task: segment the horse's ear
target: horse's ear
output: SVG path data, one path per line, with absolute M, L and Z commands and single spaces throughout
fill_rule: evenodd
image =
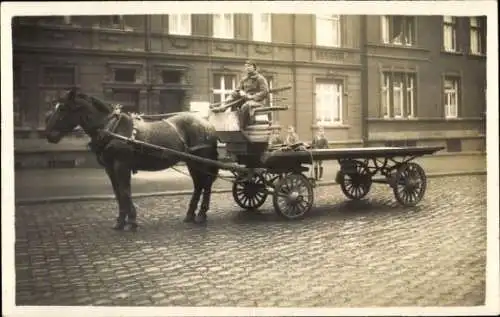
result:
M 74 100 L 78 92 L 78 88 L 76 87 L 74 87 L 70 89 L 67 96 L 68 100 Z

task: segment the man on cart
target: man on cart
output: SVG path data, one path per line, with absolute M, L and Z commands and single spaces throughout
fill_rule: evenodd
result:
M 240 82 L 237 88 L 225 101 L 226 104 L 241 99 L 241 102 L 238 102 L 236 106 L 239 112 L 239 121 L 241 129 L 245 129 L 248 125 L 253 115 L 253 109 L 264 106 L 266 101 L 269 96 L 269 86 L 265 77 L 259 73 L 258 73 L 256 64 L 250 60 L 245 61 L 245 69 L 247 74 Z

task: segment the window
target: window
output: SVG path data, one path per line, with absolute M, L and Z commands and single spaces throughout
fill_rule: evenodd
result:
M 268 13 L 264 14 L 253 14 L 252 18 L 253 26 L 253 41 L 271 42 L 272 38 L 271 31 L 272 30 L 271 23 L 271 14 Z
M 273 89 L 273 78 L 270 76 L 265 76 L 268 82 L 268 86 L 269 90 Z M 273 93 L 269 93 L 268 101 L 267 106 L 272 107 L 273 105 Z
M 214 75 L 213 94 L 213 103 L 219 103 L 225 100 L 233 92 L 236 87 L 236 75 L 221 75 L 217 74 Z
M 20 64 L 14 64 L 13 67 L 13 84 L 14 88 L 15 88 L 23 86 L 22 83 L 22 68 Z
M 191 35 L 191 15 L 189 14 L 170 14 L 172 15 L 168 15 L 168 30 L 169 34 L 182 35 Z
M 343 90 L 342 83 L 334 81 L 318 81 L 315 85 L 315 92 L 316 96 L 315 100 L 316 120 L 318 124 L 324 124 L 328 125 L 339 124 L 342 122 Z
M 383 117 L 388 118 L 410 118 L 415 117 L 415 74 L 399 72 L 384 72 L 382 76 L 381 99 Z
M 459 91 L 459 82 L 458 78 L 450 77 L 444 77 L 444 108 L 445 118 L 458 118 Z
M 134 69 L 123 68 L 119 68 L 114 70 L 114 78 L 116 82 L 135 82 L 136 72 L 136 70 Z
M 41 106 L 38 112 L 38 127 L 43 128 L 45 125 L 45 112 L 53 108 L 56 100 L 63 96 L 66 92 L 68 88 L 76 84 L 76 70 L 74 66 L 66 65 L 47 65 L 42 68 L 42 81 L 40 92 L 40 100 L 43 100 L 43 106 Z M 19 101 L 22 106 L 24 96 L 20 96 Z
M 123 106 L 123 111 L 129 112 L 133 112 L 138 113 L 139 111 L 139 91 L 135 89 L 113 89 L 113 102 L 114 102 Z
M 456 34 L 456 18 L 451 16 L 444 16 L 443 19 L 443 46 L 445 51 L 449 52 L 453 52 L 457 51 Z
M 415 44 L 415 18 L 407 16 L 382 16 L 382 32 L 383 42 L 387 44 L 391 44 L 411 46 Z
M 23 115 L 23 110 L 21 102 L 21 97 L 22 99 L 24 94 L 19 91 L 14 91 L 13 110 L 14 119 L 14 123 L 15 127 L 22 126 L 24 120 Z
M 45 113 L 50 110 L 54 109 L 57 100 L 63 96 L 67 91 L 62 88 L 52 87 L 49 88 L 43 89 L 40 90 L 41 98 L 39 99 L 43 100 L 43 106 L 40 107 L 38 113 L 38 127 L 41 128 L 45 127 Z M 24 96 L 20 96 L 19 101 L 23 103 Z M 26 109 L 26 113 L 30 110 Z M 22 103 L 20 106 L 22 107 Z
M 162 80 L 163 84 L 177 84 L 181 83 L 182 79 L 182 73 L 181 71 L 169 70 L 166 70 L 162 71 Z
M 213 37 L 229 39 L 234 38 L 234 18 L 233 14 L 214 14 L 213 17 Z
M 67 25 L 71 24 L 71 16 L 41 16 L 36 18 L 33 20 L 38 22 L 38 23 L 50 25 Z M 32 19 L 32 16 L 27 19 Z
M 124 20 L 122 15 L 111 15 L 107 16 L 100 16 L 100 27 L 116 28 L 120 29 L 124 28 Z
M 23 114 L 22 101 L 25 97 L 25 91 L 20 89 L 23 87 L 22 82 L 22 66 L 19 64 L 13 64 L 13 73 L 14 81 L 13 79 L 14 93 L 13 107 L 14 119 L 14 126 L 22 126 L 24 119 Z
M 43 84 L 49 86 L 63 86 L 67 87 L 75 84 L 75 68 L 71 66 L 48 66 L 44 67 L 43 74 Z
M 186 95 L 184 90 L 176 89 L 174 90 L 168 89 L 160 91 L 160 96 L 159 112 L 164 113 L 181 112 L 186 110 L 185 105 L 186 107 Z
M 336 15 L 316 15 L 316 45 L 321 46 L 340 47 L 341 43 L 340 28 L 340 16 Z
M 265 113 L 254 116 L 257 121 L 267 121 L 272 122 L 273 120 L 273 112 L 268 112 L 270 113 Z M 269 96 L 267 101 L 266 106 L 271 107 L 273 106 L 273 94 L 269 92 Z M 268 76 L 265 76 L 268 82 L 269 89 L 272 89 L 273 87 L 273 82 L 272 77 Z
M 482 44 L 483 44 L 483 40 L 482 35 L 483 37 L 482 22 L 478 17 L 471 17 L 470 20 L 470 52 L 473 54 L 481 54 L 485 51 Z

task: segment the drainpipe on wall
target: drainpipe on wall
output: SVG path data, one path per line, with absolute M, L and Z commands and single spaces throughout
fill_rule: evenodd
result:
M 150 72 L 150 62 L 151 44 L 151 40 L 150 42 L 151 36 L 150 37 L 151 32 L 151 28 L 150 17 L 147 15 L 145 15 L 145 40 L 146 62 L 146 79 L 147 87 L 146 85 L 147 94 L 146 103 L 147 101 L 146 110 L 147 114 L 152 112 L 151 105 L 151 100 L 152 86 Z
M 367 119 L 368 113 L 368 90 L 369 92 L 368 83 L 368 62 L 367 33 L 367 15 L 361 15 L 360 36 L 361 44 L 360 42 L 361 50 L 361 54 L 360 58 L 361 62 L 361 136 L 363 147 L 367 146 L 368 140 L 368 123 Z
M 293 24 L 292 31 L 292 72 L 293 92 L 293 96 L 294 118 L 294 126 L 297 132 L 298 130 L 298 120 L 297 97 L 297 87 L 296 70 L 297 66 L 296 61 L 296 14 L 293 14 L 292 17 Z

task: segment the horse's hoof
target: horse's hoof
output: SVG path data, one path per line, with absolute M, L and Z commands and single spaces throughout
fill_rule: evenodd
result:
M 186 223 L 194 223 L 195 221 L 195 216 L 193 215 L 188 215 L 184 218 L 183 222 Z
M 199 224 L 205 224 L 207 221 L 207 215 L 205 214 L 198 214 L 196 217 L 196 222 Z
M 137 223 L 128 223 L 127 227 L 128 229 L 128 231 L 135 232 L 137 231 L 138 225 Z
M 124 230 L 125 226 L 125 223 L 118 222 L 120 223 L 117 223 L 111 228 L 118 231 Z

